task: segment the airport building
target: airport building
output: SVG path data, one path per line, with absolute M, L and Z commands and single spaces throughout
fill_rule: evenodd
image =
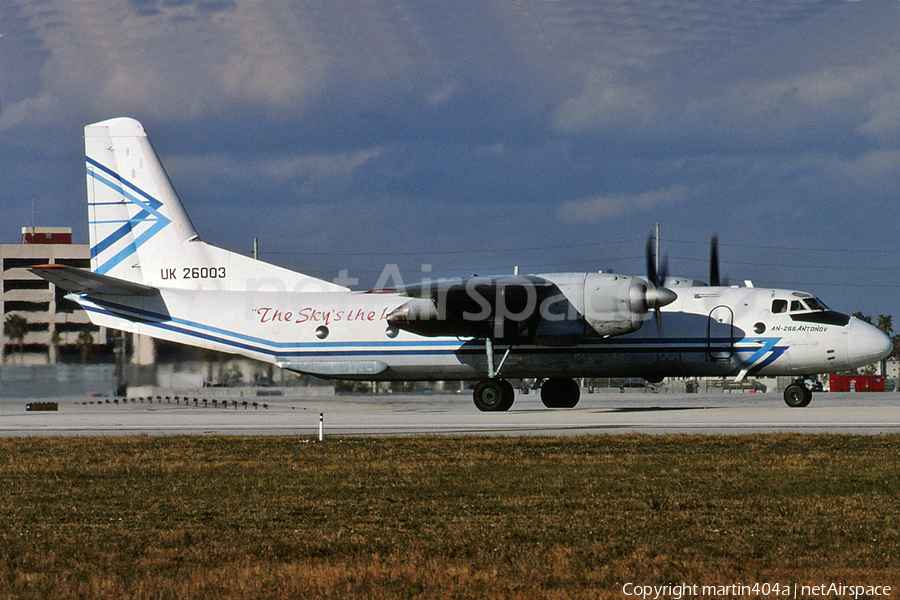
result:
M 0 342 L 3 363 L 33 365 L 82 362 L 82 358 L 90 358 L 91 362 L 113 360 L 112 348 L 105 329 L 91 324 L 87 314 L 75 303 L 65 298 L 66 292 L 28 271 L 27 267 L 39 264 L 61 264 L 81 268 L 90 268 L 90 252 L 88 244 L 72 244 L 72 229 L 65 227 L 24 227 L 20 244 L 0 244 L 0 271 L 2 275 L 2 293 L 0 297 L 0 310 L 5 325 L 12 316 L 15 326 L 5 326 Z

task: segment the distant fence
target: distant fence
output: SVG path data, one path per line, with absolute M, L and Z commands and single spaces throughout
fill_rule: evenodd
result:
M 112 395 L 116 389 L 115 366 L 106 364 L 96 365 L 83 365 L 61 364 L 59 365 L 0 365 L 0 398 L 47 398 L 73 396 L 85 396 L 89 394 Z

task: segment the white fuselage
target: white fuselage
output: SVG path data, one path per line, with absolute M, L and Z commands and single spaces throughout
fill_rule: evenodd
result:
M 487 375 L 485 340 L 419 336 L 388 326 L 387 315 L 410 298 L 394 293 L 336 292 L 261 292 L 219 291 L 215 293 L 161 287 L 158 297 L 79 298 L 96 323 L 168 340 L 246 356 L 297 371 L 328 377 L 388 380 L 479 379 Z M 875 327 L 853 318 L 842 325 L 804 320 L 812 311 L 773 313 L 773 300 L 810 297 L 796 292 L 760 288 L 676 287 L 678 299 L 662 311 L 662 331 L 650 317 L 637 332 L 608 338 L 590 337 L 565 345 L 514 344 L 500 370 L 503 377 L 577 377 L 636 376 L 653 380 L 668 376 L 799 375 L 839 371 L 866 365 L 882 357 L 890 340 Z M 498 361 L 509 345 L 498 343 L 494 348 Z

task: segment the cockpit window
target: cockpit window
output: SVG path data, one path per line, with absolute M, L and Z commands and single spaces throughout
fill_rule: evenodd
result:
M 790 303 L 790 313 L 813 311 L 825 311 L 829 309 L 818 299 L 812 297 L 808 297 L 801 300 L 792 300 Z
M 783 299 L 772 299 L 771 312 L 775 314 L 790 312 L 790 318 L 796 322 L 804 322 L 828 325 L 846 326 L 849 321 L 849 316 L 831 310 L 822 302 L 816 298 L 804 294 L 802 299 L 787 300 Z
M 812 310 L 827 310 L 827 306 L 824 305 L 821 301 L 816 298 L 807 298 L 804 303 Z

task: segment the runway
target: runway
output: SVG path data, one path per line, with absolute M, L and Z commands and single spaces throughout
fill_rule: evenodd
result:
M 58 398 L 58 412 L 26 412 L 27 399 L 0 401 L 0 436 L 76 436 L 197 434 L 202 435 L 292 435 L 318 439 L 320 413 L 322 417 L 324 437 L 335 436 L 468 435 L 566 435 L 636 433 L 659 434 L 740 434 L 774 432 L 877 434 L 900 432 L 900 393 L 817 393 L 810 407 L 792 410 L 783 403 L 780 394 L 717 393 L 713 394 L 585 393 L 576 409 L 546 409 L 537 394 L 519 395 L 512 409 L 504 413 L 479 413 L 467 393 L 455 394 L 392 394 L 335 396 L 327 398 L 279 397 L 246 398 L 234 405 L 212 407 L 211 397 L 205 408 L 201 399 L 196 406 L 153 401 L 112 404 L 97 398 Z

